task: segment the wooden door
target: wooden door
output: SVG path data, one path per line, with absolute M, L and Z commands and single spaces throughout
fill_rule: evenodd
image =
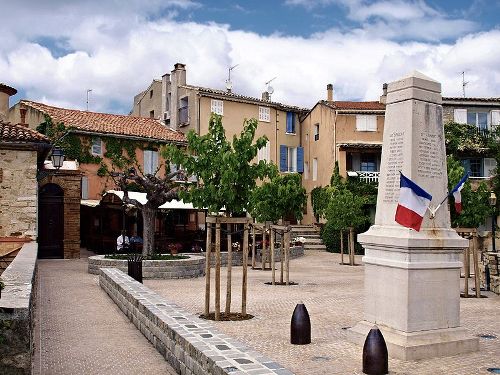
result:
M 39 258 L 64 258 L 63 240 L 64 238 L 64 193 L 61 187 L 55 184 L 47 184 L 40 189 L 39 196 L 39 201 L 38 240 L 39 250 L 38 254 Z

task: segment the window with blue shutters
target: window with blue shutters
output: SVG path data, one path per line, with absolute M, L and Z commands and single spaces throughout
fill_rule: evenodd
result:
M 294 134 L 295 132 L 295 117 L 293 112 L 287 112 L 286 131 L 286 133 L 290 133 Z
M 297 172 L 302 173 L 304 172 L 304 151 L 303 147 L 298 147 L 297 150 Z
M 285 145 L 280 145 L 280 170 L 281 172 L 285 172 L 288 171 L 288 147 Z

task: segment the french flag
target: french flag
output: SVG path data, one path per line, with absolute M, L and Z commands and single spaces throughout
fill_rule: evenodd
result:
M 400 195 L 395 217 L 395 221 L 401 225 L 419 231 L 423 220 L 424 215 L 429 206 L 432 199 L 432 196 L 415 183 L 400 173 Z
M 468 179 L 470 172 L 467 172 L 458 183 L 452 190 L 450 194 L 451 195 L 452 193 L 455 201 L 455 211 L 459 214 L 461 213 L 462 209 L 461 195 L 461 191 L 463 188 L 467 179 Z

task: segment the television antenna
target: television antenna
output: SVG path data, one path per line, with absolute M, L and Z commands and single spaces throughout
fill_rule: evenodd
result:
M 463 97 L 465 98 L 466 94 L 465 96 L 465 89 L 466 85 L 470 82 L 466 81 L 465 80 L 465 71 L 463 71 L 461 72 L 462 76 L 462 83 Z
M 270 81 L 265 82 L 266 87 L 267 85 L 266 92 L 267 92 L 269 96 L 269 101 L 271 97 L 271 96 L 274 92 L 274 88 L 270 85 L 271 82 L 277 78 L 278 77 L 275 77 L 269 80 Z
M 89 111 L 89 95 L 91 91 L 92 93 L 92 89 L 87 89 L 86 92 L 86 110 Z
M 232 70 L 236 68 L 239 64 L 237 64 L 229 68 L 228 71 L 228 79 L 226 81 L 226 88 L 228 92 L 231 92 L 232 88 L 231 73 Z

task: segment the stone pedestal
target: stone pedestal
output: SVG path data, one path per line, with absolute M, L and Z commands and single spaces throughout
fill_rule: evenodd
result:
M 431 208 L 436 207 L 447 194 L 447 178 L 440 89 L 440 84 L 415 71 L 410 77 L 389 84 L 388 89 L 382 160 L 375 223 L 367 232 L 359 235 L 357 240 L 365 247 L 365 314 L 364 319 L 349 331 L 352 341 L 362 344 L 371 327 L 376 323 L 384 335 L 388 348 L 389 356 L 406 360 L 412 360 L 449 355 L 478 350 L 478 339 L 469 335 L 460 325 L 460 264 L 459 255 L 469 243 L 450 228 L 449 210 L 446 201 L 432 218 L 427 211 L 420 232 L 399 225 L 394 218 L 399 196 L 399 171 L 432 195 Z

